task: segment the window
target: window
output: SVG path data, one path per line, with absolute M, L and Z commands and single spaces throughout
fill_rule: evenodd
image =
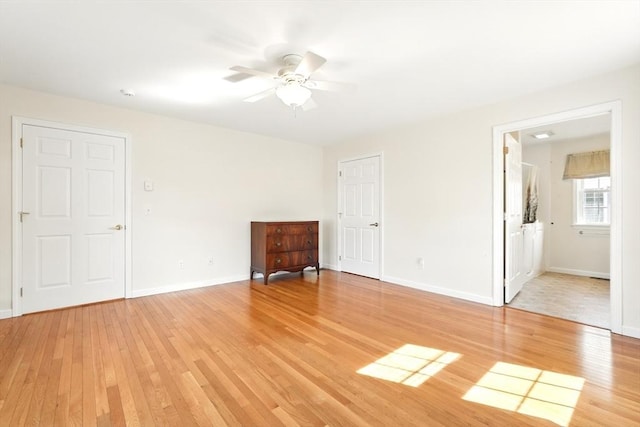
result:
M 610 223 L 610 177 L 601 177 L 597 178 L 576 179 L 574 184 L 575 216 L 574 221 L 575 225 L 585 225 L 608 226 Z

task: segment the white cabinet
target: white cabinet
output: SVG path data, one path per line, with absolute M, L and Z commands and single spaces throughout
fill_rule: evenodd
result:
M 545 271 L 545 267 L 543 262 L 544 234 L 544 223 L 535 222 L 535 230 L 533 250 L 533 277 L 537 276 L 541 274 Z
M 543 272 L 543 253 L 544 231 L 544 225 L 537 222 L 535 223 L 523 224 L 523 270 L 527 279 L 528 280 L 539 275 Z

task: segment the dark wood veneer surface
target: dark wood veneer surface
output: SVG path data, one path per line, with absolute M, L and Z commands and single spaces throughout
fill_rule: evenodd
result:
M 298 221 L 296 222 L 251 222 L 251 263 L 250 278 L 253 279 L 254 273 L 262 273 L 264 277 L 264 283 L 267 284 L 269 275 L 279 271 L 287 271 L 291 272 L 302 271 L 307 267 L 315 267 L 319 276 L 318 235 L 318 221 Z

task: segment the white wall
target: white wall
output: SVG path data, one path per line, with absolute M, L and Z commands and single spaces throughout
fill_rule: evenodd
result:
M 562 179 L 565 161 L 567 154 L 606 149 L 610 148 L 610 136 L 606 134 L 586 138 L 566 140 L 539 145 L 523 146 L 523 161 L 538 165 L 540 169 L 540 220 L 545 222 L 545 263 L 549 271 L 608 278 L 610 270 L 610 240 L 608 235 L 594 234 L 579 234 L 580 229 L 573 226 L 573 181 Z
M 133 137 L 133 201 L 134 289 L 141 291 L 184 283 L 232 279 L 248 276 L 250 219 L 316 219 L 322 210 L 321 260 L 324 265 L 337 266 L 336 236 L 337 160 L 384 151 L 384 250 L 383 279 L 485 303 L 492 303 L 492 126 L 615 100 L 622 100 L 622 247 L 623 332 L 640 337 L 640 239 L 640 167 L 640 64 L 627 69 L 477 109 L 452 114 L 319 149 L 314 147 L 218 128 L 0 85 L 0 312 L 10 307 L 11 285 L 11 172 L 10 115 L 16 115 L 130 132 Z M 144 193 L 142 187 L 143 178 L 153 178 L 157 191 Z M 217 259 L 213 271 L 202 265 L 205 258 L 212 255 Z M 142 213 L 146 204 L 151 205 L 153 214 L 147 218 Z M 177 259 L 185 260 L 185 271 L 177 270 Z M 416 257 L 425 257 L 424 271 L 416 263 Z M 282 158 L 290 160 L 283 169 Z
M 128 110 L 6 86 L 0 85 L 0 269 L 0 315 L 6 315 L 11 306 L 11 115 L 69 123 L 130 133 L 133 141 L 133 222 L 131 230 L 133 242 L 133 295 L 141 295 L 163 290 L 245 279 L 249 276 L 250 258 L 250 220 L 306 220 L 319 219 L 322 200 L 322 150 L 317 147 Z M 143 180 L 152 178 L 155 188 L 153 192 L 143 191 Z M 207 266 L 207 258 L 213 256 L 214 267 Z M 184 260 L 184 270 L 178 269 L 178 260 Z M 145 207 L 151 208 L 151 215 L 144 216 Z
M 325 213 L 324 218 L 325 264 L 337 265 L 336 238 L 336 170 L 338 160 L 365 154 L 384 152 L 384 208 L 384 219 L 381 223 L 385 249 L 382 279 L 484 303 L 491 304 L 491 251 L 491 203 L 491 126 L 483 129 L 481 116 L 463 113 L 439 118 L 417 125 L 365 137 L 325 148 Z M 417 261 L 420 256 L 426 261 L 423 270 Z M 489 143 L 486 147 L 481 144 L 483 134 Z
M 428 120 L 376 135 L 364 136 L 326 147 L 324 153 L 324 264 L 337 265 L 336 230 L 336 170 L 338 160 L 375 152 L 384 152 L 384 252 L 383 279 L 487 303 L 492 302 L 492 127 L 615 100 L 622 100 L 622 189 L 623 207 L 622 218 L 623 254 L 622 258 L 623 332 L 640 337 L 640 265 L 637 261 L 640 250 L 640 170 L 637 166 L 640 157 L 640 64 L 626 69 L 492 105 Z M 425 267 L 422 271 L 415 261 L 420 256 L 425 256 Z

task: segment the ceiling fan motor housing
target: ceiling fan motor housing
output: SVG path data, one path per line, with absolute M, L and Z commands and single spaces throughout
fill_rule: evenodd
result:
M 300 55 L 294 54 L 288 54 L 283 57 L 282 60 L 285 66 L 278 71 L 278 77 L 282 80 L 284 84 L 288 84 L 292 83 L 303 84 L 306 80 L 305 76 L 298 74 L 296 74 L 295 71 L 300 62 L 302 58 Z

